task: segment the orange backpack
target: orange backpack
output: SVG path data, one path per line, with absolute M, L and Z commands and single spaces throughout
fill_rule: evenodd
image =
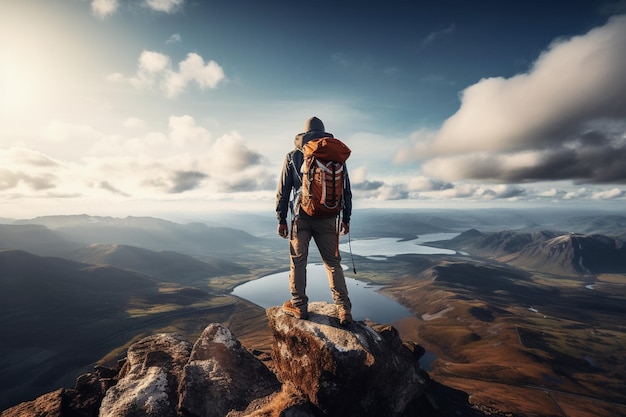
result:
M 334 137 L 327 137 L 307 142 L 303 147 L 304 159 L 302 167 L 302 183 L 300 208 L 311 217 L 334 217 L 340 214 L 343 207 L 343 193 L 345 177 L 345 168 L 344 164 L 350 155 L 351 151 L 344 143 Z

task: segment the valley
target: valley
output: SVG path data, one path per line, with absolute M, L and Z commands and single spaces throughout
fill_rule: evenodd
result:
M 583 258 L 583 264 L 601 269 L 581 272 L 555 273 L 555 265 L 576 265 L 582 258 L 568 259 L 562 250 L 555 259 L 536 253 L 532 262 L 520 255 L 528 245 L 541 245 L 538 236 L 553 237 L 524 227 L 539 215 L 526 217 L 456 212 L 437 219 L 431 214 L 367 213 L 356 215 L 353 223 L 372 221 L 374 231 L 367 237 L 365 223 L 361 223 L 357 239 L 385 235 L 403 239 L 428 232 L 466 232 L 478 223 L 485 228 L 478 234 L 465 234 L 464 239 L 431 243 L 458 251 L 457 255 L 400 254 L 383 260 L 353 255 L 358 273 L 346 270 L 347 277 L 386 286 L 383 292 L 411 310 L 414 315 L 393 324 L 404 338 L 421 344 L 437 358 L 428 372 L 435 381 L 468 394 L 472 404 L 530 416 L 604 417 L 626 415 L 626 366 L 622 361 L 626 337 L 626 268 L 622 269 L 619 255 L 611 259 L 611 270 Z M 61 387 L 71 387 L 77 375 L 90 370 L 95 363 L 114 365 L 131 343 L 146 335 L 161 332 L 178 332 L 193 340 L 210 322 L 226 323 L 246 347 L 269 354 L 271 341 L 264 309 L 229 294 L 236 285 L 288 268 L 287 241 L 270 235 L 254 237 L 241 230 L 175 224 L 156 219 L 125 219 L 123 228 L 113 219 L 106 219 L 121 233 L 106 232 L 107 239 L 93 240 L 98 226 L 89 217 L 45 219 L 45 225 L 0 225 L 0 277 L 2 285 L 0 330 L 7 336 L 0 344 L 0 369 L 5 377 L 1 388 L 0 409 Z M 610 231 L 611 226 L 593 217 L 577 226 L 584 229 L 595 223 Z M 413 235 L 394 221 L 408 216 Z M 82 222 L 86 222 L 93 235 L 83 233 Z M 46 240 L 25 239 L 34 232 Z M 559 230 L 553 222 L 542 230 Z M 310 262 L 320 261 L 313 249 Z M 345 263 L 350 264 L 350 253 L 343 253 Z M 515 226 L 515 232 L 497 235 Z M 570 220 L 555 216 L 555 222 Z M 267 220 L 268 228 L 273 227 L 273 219 Z M 623 235 L 625 230 L 612 228 Z
M 405 338 L 417 340 L 439 357 L 430 373 L 433 378 L 446 385 L 470 393 L 473 402 L 491 405 L 499 409 L 539 416 L 617 416 L 626 414 L 626 382 L 623 376 L 626 368 L 622 360 L 626 338 L 625 297 L 611 290 L 607 292 L 585 289 L 585 281 L 572 277 L 549 277 L 522 272 L 515 276 L 514 271 L 496 264 L 483 264 L 449 259 L 426 271 L 403 279 L 401 283 L 388 288 L 384 291 L 408 306 L 416 316 L 395 324 Z M 620 277 L 620 288 L 626 288 L 626 275 Z

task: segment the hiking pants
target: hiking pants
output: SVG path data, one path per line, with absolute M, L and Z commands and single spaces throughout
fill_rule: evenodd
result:
M 307 305 L 306 285 L 307 281 L 306 271 L 310 240 L 313 238 L 322 258 L 328 277 L 332 296 L 335 304 L 349 312 L 351 311 L 351 304 L 349 298 L 343 270 L 341 264 L 341 257 L 338 250 L 338 231 L 336 218 L 298 218 L 293 221 L 290 242 L 290 289 L 292 297 L 292 304 L 298 307 Z

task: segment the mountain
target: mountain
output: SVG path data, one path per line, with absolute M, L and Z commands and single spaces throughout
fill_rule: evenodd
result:
M 82 248 L 70 254 L 69 257 L 74 260 L 91 264 L 105 264 L 147 274 L 162 280 L 188 284 L 195 283 L 200 283 L 208 278 L 223 275 L 246 273 L 247 269 L 231 262 L 214 257 L 203 257 L 204 261 L 198 260 L 190 256 L 171 251 L 156 251 L 125 245 L 116 245 L 94 244 Z
M 546 230 L 535 232 L 504 231 L 491 233 L 482 233 L 472 229 L 447 242 L 441 242 L 441 246 L 449 248 L 468 252 L 474 255 L 493 259 L 513 265 L 555 274 L 571 274 L 578 275 L 608 273 L 621 273 L 626 272 L 626 246 L 622 240 L 601 235 L 584 235 L 569 233 L 565 234 Z
M 51 230 L 44 225 L 32 224 L 0 224 L 0 249 L 6 249 L 23 250 L 32 253 L 44 256 L 62 256 L 66 253 L 74 250 L 83 245 L 73 240 L 62 233 Z
M 2 250 L 0 254 L 0 349 L 0 409 L 32 397 L 36 394 L 53 389 L 73 379 L 79 370 L 121 346 L 156 320 L 184 313 L 190 317 L 202 307 L 210 308 L 211 295 L 200 289 L 170 286 L 166 292 L 160 291 L 162 283 L 147 275 L 109 266 L 93 265 L 55 257 L 41 257 L 22 251 Z
M 508 230 L 489 233 L 482 233 L 474 229 L 472 229 L 461 234 L 450 241 L 446 246 L 460 250 L 466 250 L 470 251 L 474 254 L 487 257 L 496 257 L 511 254 L 519 251 L 527 245 L 535 242 L 559 236 L 558 232 L 545 231 L 533 232 L 520 232 Z
M 71 215 L 67 216 L 50 216 L 38 217 L 33 219 L 16 221 L 14 225 L 39 225 L 44 226 L 64 236 L 71 241 L 80 242 L 82 246 L 98 243 L 103 244 L 117 244 L 133 246 L 159 251 L 164 250 L 174 251 L 194 256 L 222 254 L 229 255 L 245 253 L 247 248 L 257 246 L 262 240 L 240 230 L 227 227 L 210 227 L 202 223 L 180 224 L 165 220 L 149 217 L 133 217 L 119 218 L 82 215 Z
M 312 417 L 331 416 L 372 416 L 405 417 L 417 415 L 425 417 L 460 415 L 471 417 L 512 415 L 485 406 L 475 407 L 469 403 L 467 394 L 444 386 L 432 380 L 418 363 L 425 349 L 413 342 L 402 340 L 396 328 L 355 322 L 348 328 L 340 327 L 334 306 L 323 303 L 312 303 L 310 321 L 298 320 L 287 315 L 278 306 L 267 310 L 272 339 L 271 365 L 266 364 L 270 359 L 255 351 L 246 349 L 229 329 L 217 323 L 209 324 L 194 344 L 178 334 L 164 333 L 147 336 L 130 346 L 122 366 L 117 369 L 98 367 L 93 372 L 79 376 L 73 389 L 63 388 L 4 411 L 2 417 L 33 417 L 42 415 L 42 409 L 49 416 L 61 417 L 98 415 L 102 417 L 225 416 L 235 417 L 288 416 Z
M 567 234 L 540 241 L 533 242 L 525 246 L 517 253 L 507 259 L 510 264 L 557 274 L 567 273 L 574 274 L 626 273 L 626 246 L 622 240 L 600 235 L 589 235 Z
M 584 234 L 600 234 L 608 236 L 616 237 L 622 240 L 626 240 L 626 216 L 618 215 L 599 215 L 594 216 L 578 216 L 567 219 L 556 225 L 562 230 Z
M 439 217 L 406 212 L 370 210 L 363 210 L 365 211 L 355 212 L 351 221 L 351 233 L 353 238 L 382 237 L 395 237 L 409 239 L 413 239 L 416 235 L 421 234 L 447 232 L 457 223 L 449 221 Z

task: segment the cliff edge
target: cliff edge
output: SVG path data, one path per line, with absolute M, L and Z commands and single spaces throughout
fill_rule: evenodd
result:
M 445 388 L 431 380 L 421 368 L 418 360 L 425 350 L 415 343 L 402 341 L 394 327 L 356 322 L 347 326 L 340 326 L 334 306 L 326 303 L 311 303 L 309 307 L 310 320 L 299 320 L 284 314 L 278 306 L 266 309 L 274 339 L 270 360 L 243 347 L 229 329 L 219 324 L 210 324 L 194 344 L 177 334 L 156 334 L 145 338 L 132 345 L 117 370 L 97 366 L 93 372 L 79 377 L 73 389 L 60 389 L 1 412 L 1 417 L 182 417 L 260 417 L 281 416 L 290 417 L 351 416 L 436 416 L 455 415 L 462 410 L 466 416 L 488 415 L 469 406 L 463 393 Z M 446 396 L 444 408 L 437 405 L 437 395 Z M 454 410 L 449 409 L 452 403 L 458 404 Z

